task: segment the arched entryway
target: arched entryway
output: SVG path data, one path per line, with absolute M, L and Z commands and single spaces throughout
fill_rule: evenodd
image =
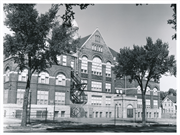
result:
M 133 106 L 129 104 L 127 107 L 127 118 L 133 118 Z

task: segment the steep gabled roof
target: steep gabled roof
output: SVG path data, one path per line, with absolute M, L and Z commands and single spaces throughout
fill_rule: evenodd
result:
M 82 46 L 88 39 L 92 34 L 88 34 L 90 35 L 84 37 L 80 39 L 79 43 L 79 47 L 83 47 Z M 112 49 L 113 48 L 108 47 L 113 57 L 117 57 L 117 55 L 118 53 Z
M 174 103 L 176 103 L 176 96 L 174 96 L 168 95 L 168 98 Z
M 176 103 L 176 96 L 167 95 L 162 101 L 162 103 L 168 98 L 169 99 L 174 103 Z
M 92 34 L 89 35 L 84 37 L 80 39 L 79 43 L 80 42 L 79 44 L 81 48 L 81 46 L 82 46 L 91 35 Z
M 112 49 L 113 48 L 108 47 L 113 56 L 113 57 L 117 57 L 117 55 L 118 53 Z

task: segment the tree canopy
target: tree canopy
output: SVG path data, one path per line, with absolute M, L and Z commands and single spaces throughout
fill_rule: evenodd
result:
M 52 4 L 51 8 L 44 14 L 39 15 L 37 10 L 35 8 L 35 4 L 4 4 L 5 21 L 4 23 L 10 30 L 14 32 L 12 35 L 8 34 L 5 35 L 3 44 L 4 48 L 4 53 L 5 57 L 13 57 L 15 62 L 18 66 L 21 71 L 26 67 L 28 70 L 28 76 L 26 85 L 26 89 L 24 94 L 23 107 L 23 112 L 21 126 L 26 126 L 27 115 L 28 97 L 30 88 L 31 76 L 35 71 L 39 73 L 41 71 L 52 66 L 53 64 L 57 64 L 57 56 L 65 53 L 69 53 L 72 51 L 76 51 L 78 41 L 73 39 L 73 34 L 75 31 L 71 26 L 71 21 L 74 17 L 73 6 L 78 6 L 82 9 L 86 9 L 89 4 L 64 4 L 65 8 L 65 13 L 62 17 L 63 23 L 61 26 L 57 21 L 57 13 L 59 9 L 63 4 Z M 49 32 L 52 31 L 52 34 Z
M 171 4 L 172 9 L 173 7 L 173 12 L 174 12 L 172 16 L 173 18 L 168 20 L 167 23 L 171 25 L 172 23 L 173 27 L 171 28 L 175 29 L 176 32 L 177 23 L 176 25 L 176 19 L 177 21 L 176 16 L 176 4 Z M 172 37 L 172 39 L 175 39 L 176 41 L 177 34 L 175 33 Z
M 128 48 L 126 47 L 122 49 L 120 49 L 120 54 L 119 52 L 117 60 L 119 64 L 115 66 L 114 71 L 117 77 L 123 77 L 124 75 L 129 76 L 130 76 L 130 81 L 135 80 L 136 80 L 140 83 L 141 80 L 145 79 L 149 80 L 153 79 L 154 81 L 158 82 L 162 74 L 164 74 L 168 72 L 172 73 L 172 69 L 176 63 L 175 58 L 174 60 L 174 55 L 169 56 L 169 51 L 168 49 L 169 47 L 167 43 L 163 43 L 162 40 L 158 39 L 154 44 L 150 36 L 149 38 L 148 36 L 146 45 L 144 46 L 133 45 L 133 49 Z
M 163 43 L 162 40 L 159 39 L 158 38 L 154 44 L 152 40 L 149 36 L 146 40 L 146 45 L 143 46 L 133 45 L 133 49 L 127 48 L 127 47 L 120 49 L 120 53 L 118 54 L 117 61 L 118 64 L 114 67 L 114 72 L 116 76 L 122 78 L 123 76 L 127 76 L 129 77 L 129 81 L 132 82 L 133 80 L 138 82 L 139 86 L 141 87 L 142 99 L 143 111 L 142 109 L 143 115 L 143 122 L 145 125 L 145 96 L 147 87 L 150 80 L 157 82 L 159 82 L 160 76 L 168 72 L 172 72 L 174 73 L 172 70 L 176 63 L 175 58 L 174 60 L 174 55 L 169 55 L 169 51 L 168 49 L 169 47 L 167 43 Z

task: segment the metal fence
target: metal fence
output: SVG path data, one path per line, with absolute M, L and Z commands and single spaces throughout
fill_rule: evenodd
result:
M 142 120 L 142 116 L 141 118 L 142 112 L 140 116 L 136 109 L 137 108 L 132 108 L 132 110 L 130 111 L 123 109 L 120 107 L 106 105 L 108 106 L 102 106 L 101 104 L 91 105 L 83 105 L 74 104 L 66 106 L 66 109 L 63 110 L 63 107 L 65 108 L 65 106 L 60 106 L 57 105 L 49 107 L 49 106 L 43 108 L 43 107 L 39 108 L 35 107 L 28 108 L 27 113 L 27 123 L 30 123 L 39 121 L 40 123 L 53 122 L 58 122 L 67 121 L 79 123 L 105 123 L 114 124 L 128 121 L 129 122 L 137 122 Z M 7 108 L 4 108 L 5 111 L 6 109 L 9 113 L 4 112 L 4 117 L 7 118 L 13 118 L 21 120 L 22 116 L 22 107 L 15 107 L 11 108 L 8 108 L 11 110 L 7 110 Z M 127 115 L 127 117 L 124 118 L 124 115 Z M 132 117 L 128 117 L 129 114 Z M 152 119 L 150 118 L 148 117 L 148 119 Z M 15 111 L 10 111 L 13 110 Z

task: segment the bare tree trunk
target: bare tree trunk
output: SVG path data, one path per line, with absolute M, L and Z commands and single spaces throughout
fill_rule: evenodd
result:
M 146 125 L 146 110 L 145 112 L 146 108 L 146 100 L 145 95 L 143 90 L 142 95 L 142 124 L 145 125 Z
M 23 107 L 22 117 L 21 126 L 25 127 L 27 124 L 27 114 L 28 102 L 29 92 L 30 88 L 31 76 L 32 75 L 30 69 L 28 69 L 28 77 L 26 87 L 26 89 L 24 94 Z

